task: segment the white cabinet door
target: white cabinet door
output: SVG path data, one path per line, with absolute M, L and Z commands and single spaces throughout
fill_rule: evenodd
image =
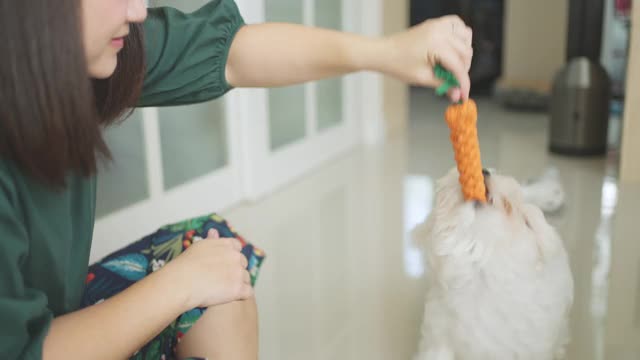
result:
M 249 160 L 243 166 L 246 196 L 250 199 L 257 199 L 283 186 L 326 161 L 334 158 L 362 141 L 359 122 L 364 105 L 358 90 L 362 85 L 362 75 L 351 75 L 345 77 L 286 87 L 270 89 L 252 90 L 246 93 L 247 108 L 245 128 L 246 132 L 246 156 Z M 361 33 L 361 23 L 360 1 L 350 0 L 264 0 L 256 7 L 256 1 L 238 1 L 248 22 L 289 22 Z

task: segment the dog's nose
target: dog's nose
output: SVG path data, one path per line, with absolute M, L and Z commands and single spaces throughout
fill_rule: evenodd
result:
M 491 175 L 490 171 L 485 168 L 482 169 L 483 178 L 485 186 L 485 195 L 489 203 L 493 203 L 492 202 L 490 195 L 489 184 L 489 179 Z

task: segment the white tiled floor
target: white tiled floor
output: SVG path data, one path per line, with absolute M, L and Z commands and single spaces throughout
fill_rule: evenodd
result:
M 246 237 L 263 247 L 268 254 L 257 288 L 260 317 L 261 360 L 338 359 L 370 359 L 399 360 L 410 359 L 418 344 L 424 296 L 424 269 L 421 255 L 408 240 L 408 231 L 429 213 L 432 201 L 434 181 L 453 166 L 452 152 L 442 115 L 446 104 L 419 90 L 412 94 L 412 120 L 409 134 L 380 147 L 360 149 L 345 155 L 259 203 L 237 208 L 225 214 Z M 559 168 L 567 193 L 567 205 L 561 212 L 549 217 L 562 234 L 570 254 L 576 289 L 572 320 L 572 340 L 569 350 L 571 360 L 623 360 L 640 358 L 640 236 L 633 225 L 639 218 L 640 186 L 618 186 L 614 154 L 608 159 L 573 159 L 548 155 L 546 148 L 546 115 L 509 113 L 488 100 L 479 100 L 479 132 L 484 165 L 524 180 L 537 175 L 549 164 Z

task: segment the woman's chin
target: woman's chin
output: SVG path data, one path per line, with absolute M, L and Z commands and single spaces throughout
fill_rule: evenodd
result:
M 114 73 L 116 69 L 117 65 L 117 56 L 112 59 L 107 59 L 91 65 L 89 67 L 89 74 L 91 78 L 98 79 L 105 79 L 111 77 Z

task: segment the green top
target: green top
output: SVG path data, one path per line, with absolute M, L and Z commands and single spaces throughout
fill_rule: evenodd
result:
M 28 178 L 13 163 L 0 160 L 0 359 L 41 359 L 43 341 L 52 318 L 78 309 L 83 293 L 91 245 L 95 213 L 96 179 L 69 174 L 66 191 L 56 192 Z M 145 23 L 147 70 L 140 106 L 178 105 L 206 101 L 220 96 L 231 89 L 224 76 L 229 47 L 236 32 L 244 23 L 233 0 L 213 0 L 195 13 L 185 14 L 170 8 L 149 9 L 149 16 Z
M 444 81 L 436 90 L 436 94 L 441 96 L 447 93 L 451 89 L 459 86 L 459 83 L 455 77 L 451 72 L 447 70 L 441 65 L 437 64 L 434 69 L 435 76 Z

